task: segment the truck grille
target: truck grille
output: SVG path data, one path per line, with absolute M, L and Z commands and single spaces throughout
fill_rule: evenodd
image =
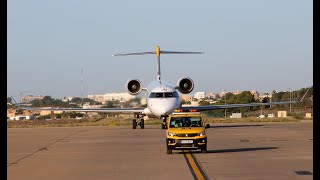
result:
M 194 137 L 198 135 L 198 133 L 189 133 L 185 134 L 186 133 L 182 134 L 176 134 L 177 137 Z

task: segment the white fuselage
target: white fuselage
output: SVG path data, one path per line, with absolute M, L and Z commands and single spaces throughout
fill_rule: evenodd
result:
M 171 114 L 173 112 L 180 107 L 180 98 L 179 94 L 175 88 L 170 85 L 165 83 L 160 83 L 156 81 L 150 84 L 147 89 L 148 90 L 147 97 L 147 107 L 144 111 L 144 114 L 152 116 L 153 115 L 157 117 L 167 116 Z

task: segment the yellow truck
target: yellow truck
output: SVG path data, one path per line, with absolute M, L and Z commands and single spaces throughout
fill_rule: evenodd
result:
M 206 128 L 210 127 L 209 124 L 205 125 L 204 116 L 198 112 L 181 112 L 181 109 L 180 112 L 176 112 L 171 114 L 167 121 L 168 128 L 167 126 L 166 134 L 167 154 L 172 154 L 172 150 L 195 150 L 200 149 L 202 153 L 207 153 L 207 143 Z

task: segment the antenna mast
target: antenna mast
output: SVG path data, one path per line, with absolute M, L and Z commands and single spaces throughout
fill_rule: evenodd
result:
M 82 107 L 83 105 L 83 97 L 84 99 L 83 94 L 83 89 L 84 91 L 83 82 L 83 66 L 81 69 L 81 93 Z

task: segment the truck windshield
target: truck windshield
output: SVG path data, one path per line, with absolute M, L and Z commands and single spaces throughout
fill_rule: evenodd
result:
M 198 127 L 202 127 L 201 117 L 172 117 L 170 121 L 170 127 Z

